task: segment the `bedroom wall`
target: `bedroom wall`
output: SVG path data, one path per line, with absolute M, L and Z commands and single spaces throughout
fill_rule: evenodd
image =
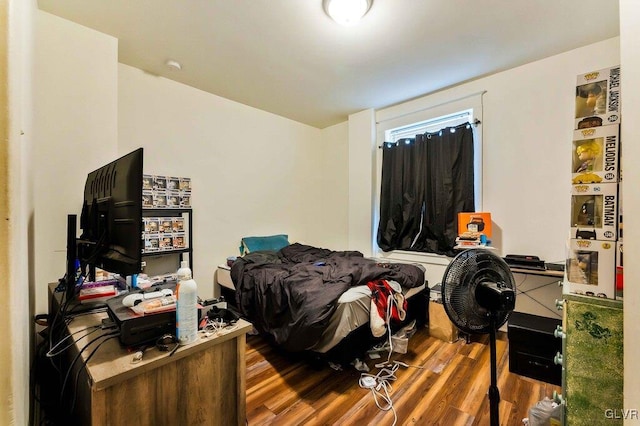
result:
M 610 39 L 502 72 L 424 97 L 377 111 L 377 116 L 391 117 L 434 106 L 486 90 L 483 96 L 483 209 L 492 213 L 494 225 L 494 244 L 502 255 L 512 253 L 537 255 L 549 262 L 560 261 L 565 258 L 565 243 L 569 235 L 571 142 L 572 138 L 575 78 L 578 74 L 620 64 L 619 38 Z M 429 283 L 439 283 L 447 261 L 428 255 L 426 261 L 434 264 L 429 267 Z M 358 206 L 351 205 L 350 209 L 369 209 L 372 202 L 370 198 Z M 373 159 L 363 157 L 361 161 L 368 163 Z M 369 241 L 373 241 L 371 235 L 367 235 Z
M 56 281 L 64 272 L 67 214 L 80 212 L 81 195 L 88 172 L 139 146 L 145 147 L 145 172 L 193 177 L 194 181 L 194 274 L 204 298 L 212 295 L 215 268 L 230 255 L 237 255 L 241 236 L 288 233 L 291 240 L 337 249 L 347 247 L 347 122 L 321 130 L 185 86 L 117 62 L 117 39 L 38 10 L 35 30 L 34 91 L 37 101 L 34 111 L 33 175 L 35 211 L 32 221 L 34 239 L 32 263 L 35 286 L 35 312 L 46 312 L 46 283 Z
M 28 382 L 31 370 L 30 356 L 33 345 L 33 284 L 30 280 L 29 258 L 30 250 L 30 221 L 33 210 L 32 185 L 33 164 L 28 160 L 33 148 L 33 97 L 32 92 L 33 36 L 35 25 L 35 5 L 30 2 L 13 1 L 9 7 L 5 1 L 0 8 L 0 34 L 0 86 L 0 102 L 2 109 L 0 116 L 2 138 L 0 159 L 1 207 L 3 218 L 0 233 L 2 237 L 0 268 L 5 284 L 0 292 L 0 322 L 3 326 L 5 345 L 0 351 L 0 365 L 4 371 L 0 375 L 0 401 L 3 401 L 0 416 L 0 424 L 28 425 L 30 397 Z
M 640 28 L 637 24 L 640 19 L 640 4 L 634 0 L 620 0 L 620 28 L 621 40 L 622 92 L 623 120 L 621 140 L 625 183 L 623 187 L 625 232 L 625 259 L 635 259 L 640 250 L 640 217 L 636 212 L 640 211 L 640 193 L 634 183 L 640 181 L 640 167 L 636 166 L 640 153 L 640 123 L 633 118 L 640 116 L 640 47 L 637 42 L 640 37 Z M 624 301 L 624 333 L 625 337 L 624 348 L 624 408 L 638 410 L 640 398 L 640 375 L 636 364 L 640 356 L 640 342 L 637 338 L 637 325 L 640 321 L 640 311 L 636 308 L 640 300 L 640 287 L 635 285 L 640 279 L 640 266 L 634 262 L 626 262 L 624 273 L 625 286 Z M 627 419 L 624 424 L 637 424 L 637 419 Z
M 344 202 L 344 193 L 340 191 L 338 181 L 343 173 L 340 139 L 344 137 L 344 125 L 339 125 L 324 131 L 250 107 L 120 64 L 118 94 L 118 152 L 123 154 L 141 146 L 145 148 L 145 173 L 192 177 L 193 191 L 192 201 L 194 216 L 194 277 L 199 285 L 199 294 L 203 297 L 212 297 L 215 270 L 229 255 L 239 255 L 238 246 L 242 236 L 287 233 L 292 241 L 302 241 L 312 244 L 340 246 L 344 230 L 331 224 L 340 221 L 340 214 L 332 206 Z
M 33 122 L 34 126 L 32 155 L 34 214 L 30 219 L 33 241 L 30 267 L 33 272 L 35 292 L 35 313 L 47 313 L 47 283 L 56 281 L 65 274 L 67 215 L 81 213 L 83 191 L 87 173 L 117 157 L 117 39 L 38 10 L 35 21 L 33 77 L 33 93 L 34 97 Z

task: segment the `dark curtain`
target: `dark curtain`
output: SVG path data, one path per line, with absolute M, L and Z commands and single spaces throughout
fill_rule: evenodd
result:
M 392 144 L 388 143 L 383 144 L 383 158 L 380 203 L 380 219 L 377 237 L 378 246 L 385 251 L 402 250 L 437 253 L 451 256 L 455 255 L 453 249 L 457 232 L 457 212 L 474 212 L 474 160 L 473 131 L 470 125 L 465 124 L 458 126 L 445 128 L 438 132 L 416 135 L 415 139 L 404 139 Z

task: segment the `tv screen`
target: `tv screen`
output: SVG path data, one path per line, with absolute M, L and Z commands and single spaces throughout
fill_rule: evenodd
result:
M 88 174 L 84 191 L 84 200 L 81 218 L 82 234 L 78 242 L 79 257 L 83 265 L 94 266 L 124 276 L 136 274 L 141 271 L 142 235 L 142 191 L 143 169 L 143 149 L 140 148 Z

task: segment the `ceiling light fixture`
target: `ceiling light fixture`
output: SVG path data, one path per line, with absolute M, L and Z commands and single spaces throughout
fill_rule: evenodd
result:
M 369 10 L 371 7 L 373 0 L 323 0 L 323 6 L 325 11 L 333 20 L 342 25 L 349 26 L 355 25 Z
M 174 60 L 167 60 L 166 63 L 165 63 L 168 68 L 172 70 L 179 71 L 181 70 L 181 64 L 178 62 Z

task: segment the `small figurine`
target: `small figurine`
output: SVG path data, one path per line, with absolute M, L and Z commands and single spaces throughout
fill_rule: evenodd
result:
M 579 173 L 590 172 L 594 170 L 594 164 L 595 160 L 601 153 L 601 145 L 594 140 L 588 140 L 588 141 L 577 146 L 576 151 L 577 157 L 582 163 L 576 168 L 575 173 Z

